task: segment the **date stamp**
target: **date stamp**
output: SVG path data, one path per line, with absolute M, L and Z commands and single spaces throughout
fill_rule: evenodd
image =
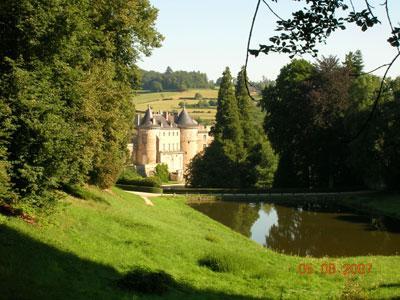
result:
M 353 263 L 349 264 L 345 263 L 340 265 L 332 262 L 325 262 L 317 266 L 307 263 L 302 263 L 298 264 L 296 270 L 299 275 L 310 275 L 314 273 L 319 271 L 321 274 L 332 275 L 340 274 L 344 276 L 361 275 L 365 275 L 371 273 L 373 268 L 372 263 Z

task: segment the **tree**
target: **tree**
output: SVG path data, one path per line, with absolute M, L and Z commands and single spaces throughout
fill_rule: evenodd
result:
M 1 134 L 5 141 L 0 142 L 1 180 L 9 181 L 18 198 L 41 207 L 54 198 L 53 190 L 64 184 L 91 182 L 103 187 L 108 187 L 113 184 L 125 160 L 126 144 L 134 111 L 131 86 L 138 86 L 139 72 L 135 63 L 140 55 L 150 55 L 152 48 L 160 46 L 162 37 L 155 29 L 156 11 L 147 0 L 138 2 L 133 0 L 106 2 L 98 0 L 57 1 L 47 0 L 39 1 L 23 0 L 19 1 L 3 1 L 0 5 L 0 17 L 3 25 L 0 40 L 0 90 L 1 108 L 0 127 L 7 129 Z
M 244 151 L 243 152 L 243 161 L 241 173 L 242 182 L 242 186 L 253 186 L 268 187 L 272 186 L 274 176 L 277 164 L 277 159 L 267 138 L 263 133 L 262 128 L 259 123 L 249 121 L 255 118 L 254 117 L 256 108 L 251 101 L 246 88 L 246 76 L 244 68 L 237 75 L 235 93 L 239 110 L 239 118 L 244 135 L 243 142 Z
M 236 98 L 231 74 L 229 68 L 226 68 L 224 72 L 218 95 L 218 104 L 216 116 L 216 122 L 211 131 L 214 139 L 210 146 L 203 153 L 196 155 L 189 165 L 185 177 L 187 184 L 194 186 L 219 187 L 240 187 L 240 165 L 243 153 L 243 132 L 241 126 Z
M 226 68 L 224 72 L 218 95 L 218 102 L 215 126 L 211 129 L 215 140 L 219 140 L 224 146 L 226 155 L 234 162 L 239 163 L 243 150 L 243 130 L 240 121 L 237 101 L 235 97 L 235 90 L 232 81 L 232 77 L 229 68 Z
M 161 92 L 163 91 L 163 87 L 161 82 L 157 81 L 151 81 L 150 86 L 149 84 L 149 89 L 154 92 Z
M 156 169 L 155 176 L 159 177 L 162 182 L 167 183 L 169 180 L 169 176 L 168 165 L 163 163 L 161 164 L 157 164 Z
M 216 123 L 212 130 L 214 136 L 214 140 L 209 147 L 207 147 L 203 153 L 196 155 L 189 165 L 188 169 L 185 175 L 186 183 L 192 186 L 219 187 L 271 187 L 273 180 L 273 176 L 277 165 L 276 157 L 269 143 L 263 134 L 260 126 L 252 126 L 249 120 L 251 118 L 250 103 L 245 92 L 243 73 L 238 74 L 241 79 L 237 81 L 236 92 L 233 86 L 232 78 L 228 67 L 223 74 L 218 97 L 218 103 L 216 119 Z M 239 113 L 239 105 L 242 109 Z
M 352 74 L 356 76 L 360 76 L 362 73 L 364 67 L 363 62 L 362 55 L 360 50 L 357 50 L 355 53 L 351 52 L 350 52 L 346 55 L 345 60 L 343 64 L 350 70 L 351 70 Z
M 370 72 L 372 72 L 384 67 L 386 68 L 379 90 L 376 95 L 371 111 L 364 124 L 361 124 L 359 129 L 352 138 L 353 141 L 358 138 L 367 127 L 376 111 L 384 88 L 384 82 L 389 71 L 400 56 L 400 27 L 395 26 L 391 18 L 388 0 L 380 5 L 371 5 L 371 0 L 365 0 L 363 9 L 356 9 L 351 0 L 318 1 L 300 0 L 295 2 L 305 2 L 303 8 L 292 13 L 292 18 L 284 19 L 276 13 L 266 0 L 258 0 L 251 27 L 248 42 L 246 64 L 245 68 L 246 70 L 249 55 L 253 55 L 257 57 L 260 53 L 268 54 L 272 52 L 288 54 L 290 58 L 307 53 L 316 57 L 318 53 L 318 45 L 325 42 L 332 33 L 338 30 L 346 30 L 346 25 L 355 23 L 363 32 L 381 22 L 375 14 L 377 7 L 383 7 L 389 24 L 387 42 L 393 47 L 397 48 L 397 52 L 391 61 L 383 65 Z M 276 30 L 279 34 L 269 38 L 269 44 L 260 44 L 259 49 L 250 49 L 251 40 L 255 22 L 261 2 L 266 5 L 273 15 L 278 18 Z M 351 68 L 357 72 L 362 66 L 356 65 Z M 278 2 L 278 0 L 271 0 L 271 2 Z M 355 55 L 361 57 L 361 53 Z
M 261 103 L 263 109 L 266 113 L 264 124 L 264 129 L 274 149 L 278 154 L 280 158 L 276 176 L 275 185 L 280 187 L 299 186 L 308 186 L 308 167 L 306 163 L 310 141 L 307 140 L 310 136 L 309 132 L 311 120 L 310 106 L 308 100 L 305 96 L 308 92 L 308 87 L 305 83 L 311 79 L 313 72 L 313 66 L 305 60 L 293 60 L 291 63 L 283 67 L 280 72 L 276 81 L 276 85 L 267 87 L 264 91 Z
M 347 24 L 354 24 L 365 31 L 379 23 L 379 19 L 375 15 L 374 11 L 377 6 L 370 4 L 370 0 L 365 1 L 364 7 L 357 11 L 354 6 L 351 0 L 317 1 L 300 0 L 300 2 L 305 2 L 303 8 L 292 13 L 292 18 L 284 19 L 275 13 L 267 1 L 262 1 L 266 6 L 278 18 L 276 31 L 281 33 L 270 38 L 269 43 L 260 45 L 259 49 L 250 50 L 250 54 L 257 56 L 260 52 L 267 54 L 271 52 L 286 53 L 291 57 L 308 53 L 316 56 L 318 52 L 317 45 L 324 42 L 334 32 L 338 30 L 345 30 Z M 390 11 L 388 1 L 382 3 L 386 10 L 386 16 L 389 20 L 388 37 L 387 41 L 392 47 L 400 47 L 400 27 L 393 26 L 389 12 Z M 261 0 L 258 0 L 254 20 L 257 15 Z M 270 2 L 278 2 L 278 0 L 273 0 Z
M 203 99 L 203 96 L 199 93 L 197 92 L 194 97 L 194 99 L 199 100 Z
M 169 90 L 185 90 L 189 88 L 207 88 L 211 86 L 209 82 L 205 73 L 196 72 L 176 71 L 174 72 L 169 66 L 167 71 L 163 73 L 153 71 L 149 71 L 141 70 L 142 78 L 142 89 L 149 90 L 157 90 L 161 88 L 158 86 L 154 87 L 154 82 L 160 82 L 162 89 Z
M 377 85 L 368 85 L 368 81 L 359 80 L 365 75 L 358 78 L 353 76 L 353 69 L 339 64 L 338 58 L 328 57 L 320 60 L 314 65 L 302 60 L 294 60 L 282 69 L 274 86 L 268 88 L 264 91 L 262 104 L 267 114 L 265 120 L 264 127 L 271 141 L 274 148 L 280 155 L 280 159 L 276 179 L 276 185 L 284 187 L 327 187 L 355 185 L 362 185 L 362 178 L 355 169 L 351 167 L 351 149 L 348 141 L 352 133 L 357 130 L 360 119 L 358 119 L 361 110 L 367 108 L 373 97 L 373 93 L 356 94 L 358 90 L 374 91 Z M 362 88 L 358 85 L 366 83 Z

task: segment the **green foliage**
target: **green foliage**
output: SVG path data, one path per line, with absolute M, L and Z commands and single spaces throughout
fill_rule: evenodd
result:
M 349 69 L 352 74 L 356 76 L 360 76 L 364 67 L 363 61 L 362 54 L 360 50 L 355 51 L 357 52 L 350 52 L 345 56 L 345 60 L 343 64 Z
M 353 166 L 369 187 L 380 189 L 389 189 L 400 190 L 400 139 L 398 133 L 400 129 L 400 123 L 399 119 L 400 111 L 400 103 L 395 97 L 400 90 L 400 86 L 396 86 L 396 81 L 400 82 L 399 76 L 396 80 L 389 81 L 390 88 L 386 96 L 387 100 L 384 101 L 378 106 L 376 115 L 371 124 L 363 135 L 351 145 L 351 161 Z M 369 111 L 361 111 L 353 121 L 357 124 L 362 124 L 368 115 Z
M 367 185 L 374 188 L 398 187 L 398 171 L 397 147 L 399 143 L 394 132 L 398 130 L 397 121 L 399 113 L 395 99 L 396 91 L 394 81 L 389 80 L 376 114 L 362 135 L 356 140 L 352 140 L 365 123 L 370 113 L 380 82 L 378 77 L 370 75 L 362 75 L 362 58 L 360 52 L 347 54 L 345 62 L 341 65 L 335 57 L 324 58 L 313 65 L 303 60 L 294 60 L 282 69 L 275 86 L 270 86 L 264 90 L 262 104 L 263 108 L 266 112 L 264 127 L 273 146 L 280 156 L 278 168 L 274 184 L 279 187 L 329 188 Z
M 194 97 L 194 99 L 199 100 L 203 99 L 203 97 L 200 93 L 196 93 Z
M 148 87 L 149 89 L 150 90 L 154 92 L 162 92 L 163 90 L 163 86 L 161 82 L 157 81 L 153 80 L 155 81 L 151 81 Z
M 291 18 L 285 19 L 279 17 L 275 31 L 280 33 L 269 38 L 269 44 L 260 44 L 258 49 L 249 50 L 250 54 L 257 56 L 261 53 L 267 54 L 272 52 L 281 53 L 287 53 L 291 59 L 296 55 L 310 54 L 316 57 L 318 52 L 317 44 L 325 43 L 327 39 L 334 31 L 345 30 L 347 24 L 353 24 L 359 27 L 363 32 L 376 25 L 381 23 L 373 10 L 377 9 L 366 0 L 363 7 L 355 7 L 351 1 L 336 0 L 330 1 L 305 1 L 297 0 L 302 8 L 291 13 Z M 391 46 L 396 47 L 400 46 L 400 28 L 390 26 L 391 29 L 388 34 L 389 38 L 387 40 Z M 389 15 L 389 8 L 386 2 L 386 8 Z
M 52 192 L 61 185 L 91 182 L 103 188 L 110 187 L 115 181 L 125 161 L 126 147 L 135 107 L 131 101 L 131 85 L 138 85 L 139 73 L 135 63 L 140 55 L 149 55 L 152 48 L 159 46 L 162 37 L 154 28 L 157 12 L 147 0 L 138 2 L 133 0 L 106 3 L 98 0 L 88 1 L 45 0 L 41 1 L 24 0 L 20 1 L 6 1 L 0 5 L 0 18 L 5 25 L 0 38 L 0 141 L 0 162 L 1 198 L 11 199 L 10 185 L 19 199 L 42 206 L 40 199 L 53 199 Z
M 164 90 L 171 91 L 181 90 L 185 90 L 193 88 L 210 88 L 210 84 L 205 73 L 196 72 L 176 71 L 174 72 L 169 66 L 166 71 L 163 73 L 153 71 L 149 71 L 141 70 L 142 76 L 142 84 L 141 88 L 145 90 L 149 90 L 157 92 Z
M 119 184 L 123 184 L 139 186 L 156 187 L 160 187 L 162 183 L 161 179 L 159 177 L 155 176 L 150 176 L 152 177 L 141 177 L 133 179 L 122 177 L 118 179 L 117 183 Z
M 128 166 L 124 168 L 119 176 L 118 180 L 124 179 L 127 180 L 131 180 L 140 179 L 143 177 L 138 173 L 134 167 L 130 167 Z
M 252 122 L 253 113 L 256 108 L 252 106 L 245 84 L 244 69 L 239 73 L 235 90 L 228 67 L 222 77 L 219 93 L 216 123 L 212 130 L 215 139 L 206 150 L 194 157 L 189 165 L 185 175 L 186 183 L 194 187 L 226 187 L 230 188 L 247 187 L 268 187 L 272 186 L 274 174 L 277 166 L 277 159 L 259 124 Z
M 157 164 L 156 168 L 155 169 L 155 176 L 159 178 L 162 182 L 167 183 L 169 180 L 169 176 L 168 165 L 163 163 L 161 164 Z

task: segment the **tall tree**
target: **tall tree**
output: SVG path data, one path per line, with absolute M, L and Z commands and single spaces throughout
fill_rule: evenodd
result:
M 185 174 L 187 184 L 192 186 L 219 187 L 271 187 L 277 163 L 276 157 L 267 139 L 262 133 L 261 125 L 256 125 L 250 120 L 252 116 L 252 106 L 247 95 L 243 70 L 238 76 L 236 91 L 233 86 L 232 78 L 228 67 L 223 74 L 218 97 L 218 105 L 215 125 L 212 130 L 215 139 L 204 152 L 197 155 L 190 163 L 187 174 Z
M 0 17 L 3 25 L 0 40 L 0 98 L 2 102 L 0 122 L 1 128 L 7 128 L 0 158 L 6 161 L 7 175 L 19 197 L 40 205 L 53 197 L 51 191 L 62 184 L 92 182 L 102 187 L 108 187 L 115 180 L 126 150 L 126 140 L 133 115 L 131 84 L 138 84 L 139 74 L 135 63 L 140 55 L 149 55 L 152 48 L 159 46 L 162 38 L 154 27 L 157 11 L 147 1 L 119 0 L 110 2 L 98 0 L 80 0 L 74 1 L 58 0 L 3 1 L 0 5 Z
M 355 78 L 346 66 L 341 66 L 336 57 L 328 57 L 319 60 L 314 66 L 305 61 L 294 60 L 282 69 L 275 86 L 265 90 L 263 100 L 263 106 L 267 113 L 265 120 L 265 129 L 280 157 L 279 167 L 277 173 L 276 184 L 281 186 L 314 187 L 329 187 L 359 184 L 362 180 L 355 175 L 349 161 L 350 151 L 347 141 L 349 137 L 348 133 L 354 130 L 350 121 L 360 104 L 352 101 L 367 101 L 363 99 L 351 97 L 352 82 Z
M 357 50 L 357 51 L 346 54 L 344 64 L 351 72 L 354 76 L 360 76 L 362 73 L 364 66 L 363 61 L 362 54 L 360 50 Z
M 255 112 L 258 108 L 251 102 L 246 86 L 246 75 L 245 70 L 243 67 L 236 78 L 236 84 L 235 93 L 239 110 L 239 118 L 244 135 L 243 142 L 243 161 L 241 171 L 242 186 L 252 186 L 269 187 L 272 185 L 277 164 L 277 159 L 267 138 L 263 132 L 261 124 L 254 119 Z
M 242 156 L 243 150 L 243 131 L 240 120 L 239 115 L 238 103 L 235 96 L 235 92 L 230 71 L 228 67 L 224 71 L 218 95 L 218 101 L 216 117 L 216 122 L 212 130 L 212 134 L 214 135 L 214 139 L 222 143 L 227 155 L 234 161 L 239 162 Z

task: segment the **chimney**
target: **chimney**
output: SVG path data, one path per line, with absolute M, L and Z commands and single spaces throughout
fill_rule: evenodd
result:
M 137 126 L 140 126 L 141 116 L 139 113 L 137 116 Z

